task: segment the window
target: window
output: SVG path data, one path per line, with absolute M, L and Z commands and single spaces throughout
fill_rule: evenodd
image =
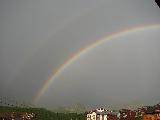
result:
M 96 120 L 96 116 L 94 115 L 92 115 L 92 119 L 95 120 Z
M 97 115 L 97 120 L 100 120 L 100 115 Z

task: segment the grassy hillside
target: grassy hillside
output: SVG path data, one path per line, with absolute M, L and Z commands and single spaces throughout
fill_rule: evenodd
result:
M 58 113 L 47 110 L 43 108 L 26 108 L 16 107 L 12 107 L 0 106 L 0 112 L 20 112 L 35 113 L 37 116 L 37 120 L 85 120 L 85 118 L 84 114 L 80 113 L 82 114 L 74 113 Z

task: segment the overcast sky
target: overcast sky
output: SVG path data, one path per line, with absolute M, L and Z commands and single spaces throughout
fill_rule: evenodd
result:
M 71 56 L 84 47 L 114 32 L 141 25 L 148 24 L 160 23 L 160 10 L 154 1 L 155 0 L 33 0 L 1 0 L 0 3 L 0 96 L 7 96 L 18 100 L 31 101 L 41 88 L 42 85 L 51 73 L 57 69 L 62 64 Z M 91 106 L 132 103 L 136 102 L 150 104 L 160 102 L 160 95 L 158 94 L 160 82 L 160 53 L 159 55 L 160 47 L 159 48 L 160 40 L 160 29 L 153 29 L 129 34 L 116 39 L 111 42 L 107 42 L 83 56 L 70 66 L 54 81 L 52 83 L 45 93 L 40 99 L 38 104 L 47 106 L 68 105 L 73 104 L 78 102 L 84 104 L 91 105 Z

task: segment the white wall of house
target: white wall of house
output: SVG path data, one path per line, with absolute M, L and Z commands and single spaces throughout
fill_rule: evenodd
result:
M 98 120 L 96 119 L 97 115 L 96 112 L 91 112 L 93 113 L 88 113 L 87 116 L 87 120 Z
M 97 119 L 95 120 L 107 120 L 107 115 L 96 115 L 97 117 L 96 116 Z
M 96 120 L 96 114 L 97 116 L 96 112 L 92 112 L 91 116 L 91 120 Z
M 104 115 L 104 120 L 107 120 L 107 115 Z
M 87 115 L 87 120 L 91 120 L 91 114 L 89 112 Z
M 94 111 L 95 112 L 91 112 L 87 114 L 87 120 L 107 120 L 107 115 L 96 115 L 98 114 Z M 99 108 L 101 109 L 96 109 L 97 112 L 102 112 L 106 110 L 103 108 Z

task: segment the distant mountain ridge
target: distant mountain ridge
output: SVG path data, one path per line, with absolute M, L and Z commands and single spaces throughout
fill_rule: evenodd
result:
M 87 107 L 79 103 L 69 106 L 63 107 L 58 107 L 54 109 L 53 108 L 53 112 L 67 113 L 83 113 L 87 111 L 88 110 Z
M 13 107 L 34 107 L 34 105 L 30 103 L 25 101 L 20 101 L 19 99 L 19 101 L 12 98 L 6 97 L 0 97 L 0 106 L 4 106 Z
M 99 107 L 92 107 L 83 105 L 79 103 L 75 103 L 77 104 L 74 104 L 70 106 L 64 106 L 66 107 L 62 106 L 64 107 L 58 107 L 54 109 L 52 109 L 53 112 L 66 113 L 85 113 L 86 111 L 90 111 L 90 110 L 98 108 Z M 112 109 L 118 110 L 122 108 L 130 109 L 133 110 L 139 108 L 140 108 L 145 105 L 138 103 L 140 102 L 135 102 L 131 104 L 112 105 L 113 106 L 101 106 L 101 107 L 106 109 L 109 110 L 114 110 Z

